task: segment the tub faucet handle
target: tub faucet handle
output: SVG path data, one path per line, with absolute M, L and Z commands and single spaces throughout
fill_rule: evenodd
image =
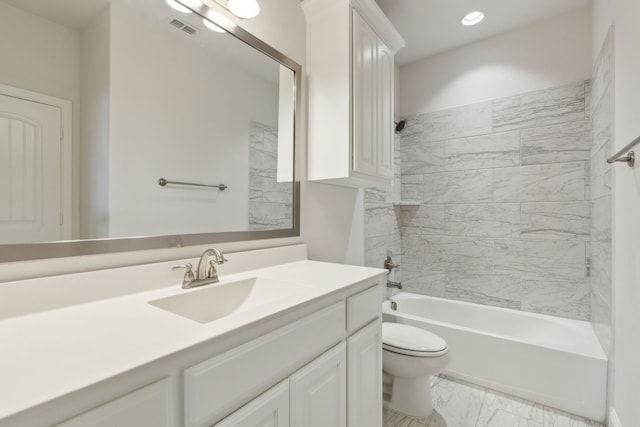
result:
M 394 264 L 392 259 L 391 256 L 387 256 L 384 262 L 384 268 L 386 269 L 391 273 L 393 269 L 397 268 L 401 265 L 399 264 Z

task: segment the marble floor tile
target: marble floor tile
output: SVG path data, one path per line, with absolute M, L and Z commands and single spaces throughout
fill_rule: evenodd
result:
M 387 408 L 383 410 L 384 427 L 603 427 L 602 424 L 560 411 L 542 405 L 445 376 L 437 376 L 432 379 L 432 388 L 434 413 L 428 417 L 408 417 Z
M 385 408 L 383 412 L 384 427 L 448 427 L 445 419 L 436 411 L 430 416 L 423 418 L 418 418 L 405 416 L 389 409 Z
M 541 425 L 544 421 L 544 412 L 543 405 L 499 392 L 491 390 L 487 390 L 483 404 L 483 408 L 510 413 L 532 421 Z M 486 413 L 490 413 L 492 411 L 485 411 Z
M 500 409 L 483 406 L 476 427 L 544 427 L 543 422 L 538 421 L 527 418 L 521 415 L 516 414 Z
M 485 390 L 479 387 L 466 383 L 462 383 L 448 379 L 446 379 L 436 384 L 432 389 L 433 401 L 434 408 L 446 421 L 446 427 L 462 427 L 475 426 L 478 419 L 485 395 Z
M 545 408 L 544 413 L 544 427 L 601 427 L 602 425 L 595 421 L 586 419 L 549 408 Z

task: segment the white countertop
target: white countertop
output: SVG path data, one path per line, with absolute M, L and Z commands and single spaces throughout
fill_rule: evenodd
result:
M 275 317 L 302 305 L 384 274 L 385 270 L 304 260 L 220 277 L 222 284 L 250 277 L 258 277 L 299 284 L 299 292 L 260 307 L 204 324 L 182 317 L 148 304 L 149 301 L 187 292 L 195 292 L 206 287 L 187 290 L 181 289 L 180 284 L 23 315 L 0 320 L 0 379 L 0 420 L 22 411 L 128 371 L 184 349 L 241 329 L 257 321 Z

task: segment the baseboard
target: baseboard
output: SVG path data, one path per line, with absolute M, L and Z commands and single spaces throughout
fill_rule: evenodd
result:
M 611 408 L 610 412 L 609 413 L 608 427 L 622 427 L 622 425 L 620 422 L 616 412 L 614 408 Z

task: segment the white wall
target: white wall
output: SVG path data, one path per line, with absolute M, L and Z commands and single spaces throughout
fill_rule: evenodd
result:
M 613 288 L 614 368 L 613 395 L 610 400 L 621 426 L 628 427 L 640 425 L 640 406 L 637 401 L 640 394 L 640 333 L 640 240 L 640 221 L 640 167 L 630 168 L 623 164 L 615 164 L 614 168 L 613 191 Z M 619 150 L 640 134 L 640 123 L 637 118 L 640 107 L 640 58 L 637 49 L 640 31 L 636 21 L 640 14 L 640 3 L 636 0 L 594 0 L 594 50 L 601 45 L 608 26 L 614 24 L 615 78 L 615 126 L 614 151 Z
M 0 68 L 0 83 L 67 100 L 72 101 L 73 139 L 73 175 L 77 177 L 80 161 L 79 155 L 80 81 L 80 36 L 78 32 L 28 13 L 0 1 L 0 57 L 2 61 Z M 77 218 L 79 207 L 78 203 L 79 185 L 74 181 L 73 194 L 73 215 Z M 80 228 L 75 226 L 72 232 L 76 237 Z
M 348 188 L 306 182 L 306 162 L 302 160 L 297 165 L 301 182 L 302 203 L 301 237 L 216 244 L 223 251 L 238 251 L 307 242 L 310 258 L 327 261 L 362 263 L 364 259 L 364 245 L 362 237 L 364 232 L 364 214 L 362 192 Z M 150 262 L 185 258 L 196 256 L 209 245 L 189 247 L 54 259 L 31 262 L 3 263 L 0 272 L 0 282 L 22 278 L 49 275 Z M 240 25 L 265 42 L 304 66 L 306 53 L 306 23 L 298 0 L 275 0 L 261 2 L 261 14 L 254 19 L 241 21 Z M 297 158 L 306 159 L 306 122 L 304 118 L 306 113 L 305 86 L 303 81 L 301 124 L 296 130 L 296 135 L 299 140 Z
M 81 188 L 80 197 L 80 234 L 77 238 L 89 239 L 109 237 L 109 201 L 108 197 L 109 185 L 109 87 L 109 46 L 110 8 L 106 7 L 102 13 L 82 31 L 81 44 L 82 53 L 81 58 L 82 91 L 81 138 L 82 144 L 79 148 L 81 160 L 79 180 Z
M 146 17 L 133 7 L 120 2 L 112 2 L 111 9 L 110 143 L 109 237 L 200 233 L 212 230 L 231 231 L 246 230 L 248 222 L 249 180 L 249 137 L 251 120 L 273 127 L 278 125 L 278 80 L 269 81 L 206 51 L 194 43 L 194 38 L 164 23 L 157 23 Z M 157 180 L 162 177 L 169 180 L 228 185 L 228 190 L 191 189 L 172 186 L 160 187 Z M 273 76 L 279 76 L 279 66 L 271 63 Z
M 591 72 L 591 48 L 588 42 L 591 38 L 591 12 L 589 8 L 583 8 L 519 30 L 500 35 L 419 61 L 400 68 L 400 83 L 401 115 L 405 117 L 413 114 L 450 108 L 560 85 L 569 82 L 589 79 Z

